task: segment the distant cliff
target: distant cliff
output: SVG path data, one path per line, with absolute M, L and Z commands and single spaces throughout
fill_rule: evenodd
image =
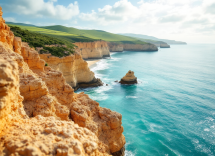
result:
M 133 37 L 140 40 L 145 42 L 149 42 L 150 44 L 150 41 L 156 42 L 156 41 L 160 42 L 164 42 L 171 45 L 174 44 L 187 44 L 186 42 L 171 40 L 165 39 L 161 39 L 151 36 L 139 34 L 125 33 L 126 34 L 122 34 L 120 35 L 130 36 L 128 37 Z
M 154 44 L 147 43 L 149 44 L 122 44 L 112 43 L 112 42 L 107 45 L 109 45 L 109 49 L 111 52 L 115 52 L 130 51 L 158 51 L 157 45 L 156 47 Z
M 76 52 L 77 51 L 80 55 L 81 53 L 82 58 L 85 59 L 97 59 L 105 57 L 110 57 L 110 53 L 107 42 L 103 41 L 96 41 L 94 42 L 77 42 L 73 44 L 77 46 Z
M 159 41 L 147 41 L 152 44 L 153 44 L 158 47 L 163 48 L 170 48 L 170 45 L 165 42 Z
M 153 44 L 149 44 L 151 43 L 147 44 L 123 44 L 123 47 L 124 51 L 158 51 L 158 48 Z
M 124 50 L 123 45 L 124 44 L 120 44 L 112 42 L 108 42 L 108 44 L 110 52 L 122 52 Z

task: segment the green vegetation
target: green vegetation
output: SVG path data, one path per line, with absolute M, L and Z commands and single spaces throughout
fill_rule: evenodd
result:
M 19 27 L 10 25 L 11 31 L 13 31 L 14 35 L 18 37 L 21 37 L 23 42 L 27 42 L 28 43 L 30 47 L 35 47 L 33 48 L 39 47 L 43 47 L 43 49 L 39 52 L 42 53 L 48 53 L 48 52 L 55 56 L 61 57 L 70 55 L 70 54 L 74 53 L 74 46 L 71 42 L 57 38 L 34 32 L 22 29 Z M 56 47 L 47 47 L 44 45 L 57 45 L 55 44 L 59 45 Z M 63 45 L 66 45 L 66 47 L 63 47 Z
M 34 27 L 32 26 L 18 25 L 18 22 L 17 25 L 16 25 L 9 23 L 8 25 L 11 27 L 20 27 L 21 29 L 28 30 L 32 32 L 35 32 L 46 35 L 47 36 L 53 37 L 58 39 L 63 40 L 65 41 L 74 43 L 75 42 L 92 42 L 97 40 L 95 39 L 89 38 L 87 37 L 74 34 L 70 34 L 62 31 L 57 31 L 53 30 L 45 29 L 41 27 Z
M 115 34 L 100 30 L 83 30 L 70 27 L 60 26 L 62 25 L 55 25 L 57 26 L 52 26 L 40 27 L 46 29 L 50 31 L 51 30 L 58 31 L 66 33 L 73 35 L 76 35 L 83 36 L 97 40 L 104 40 L 110 42 L 126 43 L 141 44 L 146 44 L 146 42 L 144 42 L 135 38 L 121 35 L 117 34 Z
M 71 42 L 90 42 L 98 40 L 102 40 L 110 42 L 122 43 L 139 44 L 147 44 L 147 42 L 145 42 L 133 37 L 125 36 L 117 34 L 115 34 L 99 30 L 83 30 L 70 27 L 67 27 L 58 25 L 54 26 L 38 27 L 22 25 L 15 23 L 18 25 L 14 25 L 10 23 L 9 26 L 18 26 L 23 29 L 29 30 L 30 31 L 39 33 L 53 37 Z

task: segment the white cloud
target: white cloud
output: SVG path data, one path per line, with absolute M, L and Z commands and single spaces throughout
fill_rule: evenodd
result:
M 196 34 L 202 33 L 207 31 L 215 35 L 213 23 L 215 23 L 215 0 L 154 0 L 150 1 L 140 0 L 136 5 L 130 0 L 120 0 L 111 6 L 107 5 L 94 11 L 94 10 L 90 13 L 81 13 L 79 17 L 83 21 L 87 21 L 95 26 L 102 26 L 106 28 L 115 33 L 124 32 L 137 33 L 142 34 L 146 34 L 164 38 L 163 37 L 163 34 L 165 34 L 165 38 L 183 40 L 182 38 L 187 35 L 191 36 L 189 39 Z M 193 40 L 198 40 L 195 36 Z
M 99 8 L 97 13 L 93 9 L 91 13 L 81 13 L 80 17 L 82 20 L 89 21 L 97 21 L 99 24 L 104 25 L 110 24 L 112 23 L 123 22 L 127 21 L 131 18 L 134 18 L 134 16 L 138 16 L 140 13 L 139 9 L 133 5 L 132 4 L 132 3 L 127 0 L 121 0 L 117 2 L 112 6 L 108 5 L 107 5 L 102 8 Z
M 18 0 L 20 1 L 14 0 L 6 0 L 8 1 L 7 4 L 3 4 L 4 11 L 13 12 L 20 14 L 29 15 L 35 17 L 48 17 L 56 19 L 64 20 L 68 20 L 72 18 L 73 16 L 77 16 L 79 13 L 79 9 L 78 4 L 77 2 L 71 3 L 68 6 L 58 5 L 53 4 L 58 1 L 56 0 L 49 0 L 48 2 L 44 2 L 44 0 Z
M 159 21 L 162 23 L 167 23 L 172 22 L 173 23 L 182 21 L 185 17 L 185 16 L 171 15 L 167 15 L 169 16 L 162 17 Z
M 11 17 L 6 17 L 3 19 L 7 22 L 11 22 L 16 23 L 17 22 L 15 18 Z

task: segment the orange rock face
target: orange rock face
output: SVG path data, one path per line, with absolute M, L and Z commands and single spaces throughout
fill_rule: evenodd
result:
M 76 54 L 61 58 L 53 56 L 50 54 L 40 54 L 40 58 L 44 60 L 52 69 L 62 72 L 64 77 L 65 78 L 67 83 L 71 85 L 72 87 L 76 87 L 78 83 L 86 83 L 90 82 L 95 78 L 94 74 L 89 68 L 87 62 L 83 60 L 80 54 Z
M 110 53 L 107 42 L 103 41 L 96 41 L 94 42 L 78 42 L 74 43 L 77 47 L 76 51 L 81 54 L 82 58 L 85 59 L 91 59 L 98 58 L 109 57 L 110 55 Z
M 121 150 L 125 143 L 125 139 L 122 133 L 124 128 L 121 125 L 122 115 L 105 108 L 101 108 L 98 103 L 91 99 L 83 93 L 77 95 L 70 85 L 66 83 L 66 80 L 61 72 L 51 68 L 44 66 L 45 62 L 34 49 L 29 47 L 27 43 L 23 43 L 20 38 L 15 37 L 2 18 L 2 12 L 0 8 L 0 66 L 0 151 L 0 155 L 79 155 L 102 156 L 106 156 Z M 82 69 L 78 63 L 76 70 Z M 79 59 L 79 55 L 75 55 L 74 59 Z

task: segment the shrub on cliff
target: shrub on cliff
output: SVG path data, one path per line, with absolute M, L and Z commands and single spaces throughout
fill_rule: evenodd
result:
M 70 42 L 60 39 L 53 37 L 48 36 L 38 33 L 37 33 L 22 29 L 16 26 L 10 26 L 12 32 L 13 32 L 15 36 L 20 37 L 21 37 L 23 42 L 27 42 L 28 43 L 30 47 L 35 47 L 33 48 L 39 47 L 43 47 L 43 49 L 41 52 L 47 53 L 48 52 L 55 56 L 61 57 L 66 56 L 67 56 L 74 53 L 74 45 Z M 56 44 L 61 45 L 65 45 L 68 47 L 47 47 L 44 45 L 57 45 Z

